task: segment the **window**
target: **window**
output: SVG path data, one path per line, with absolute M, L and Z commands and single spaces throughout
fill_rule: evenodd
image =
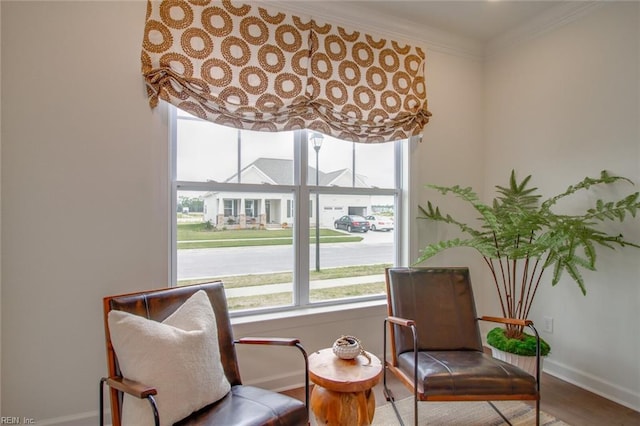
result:
M 274 133 L 241 131 L 206 122 L 171 107 L 174 180 L 173 195 L 176 204 L 173 245 L 173 280 L 179 285 L 223 279 L 230 310 L 235 315 L 384 298 L 384 268 L 395 264 L 398 250 L 395 228 L 372 231 L 364 215 L 387 215 L 395 225 L 399 223 L 401 152 L 406 141 L 375 144 L 358 144 L 325 136 L 318 140 L 318 135 L 305 130 Z M 192 206 L 187 213 L 177 207 Z
M 226 218 L 230 218 L 228 217 L 234 218 L 237 216 L 238 206 L 240 200 L 236 199 L 225 199 L 223 200 L 224 204 L 224 217 Z
M 287 218 L 292 218 L 293 216 L 293 206 L 294 208 L 293 200 L 287 200 Z

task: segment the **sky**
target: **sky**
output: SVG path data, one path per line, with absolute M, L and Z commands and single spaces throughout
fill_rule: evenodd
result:
M 223 182 L 236 173 L 237 169 L 238 139 L 238 130 L 199 120 L 186 120 L 178 118 L 177 180 L 186 181 L 205 181 L 212 180 Z M 294 150 L 294 132 L 271 133 L 267 132 L 242 131 L 241 144 L 242 168 L 261 157 L 293 160 Z M 365 176 L 370 185 L 389 188 L 393 186 L 393 142 L 382 144 L 355 144 L 356 156 L 356 174 Z M 319 154 L 319 171 L 326 173 L 341 169 L 352 169 L 352 161 L 353 143 L 339 140 L 329 136 L 325 136 Z M 315 153 L 310 142 L 309 149 L 309 161 L 311 166 L 315 167 Z

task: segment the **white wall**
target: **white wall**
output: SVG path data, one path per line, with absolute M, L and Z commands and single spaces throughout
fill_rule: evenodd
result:
M 420 215 L 417 205 L 426 206 L 427 200 L 440 207 L 443 213 L 450 213 L 460 220 L 471 221 L 477 216 L 459 201 L 450 197 L 444 197 L 432 189 L 426 188 L 426 184 L 473 186 L 481 195 L 483 188 L 483 158 L 484 122 L 482 113 L 484 98 L 483 61 L 432 51 L 428 51 L 427 84 L 429 109 L 434 114 L 424 132 L 423 141 L 414 159 L 413 196 L 417 203 L 408 217 L 412 219 Z M 421 265 L 460 266 L 469 266 L 479 311 L 482 307 L 485 293 L 480 287 L 484 272 L 480 259 L 472 249 L 453 249 L 444 252 L 426 261 Z M 434 242 L 459 236 L 458 231 L 449 225 L 416 220 L 418 250 L 423 246 Z M 411 259 L 419 255 L 417 251 Z
M 106 295 L 164 286 L 168 283 L 168 234 L 170 214 L 168 196 L 168 137 L 163 113 L 149 110 L 142 81 L 139 56 L 146 2 L 2 2 L 2 12 L 2 249 L 2 415 L 34 417 L 42 424 L 88 424 L 97 413 L 98 379 L 106 373 L 101 298 Z M 430 105 L 434 115 L 424 142 L 411 152 L 418 168 L 429 169 L 418 181 L 434 180 L 437 169 L 449 176 L 461 173 L 476 181 L 481 175 L 480 164 L 464 155 L 465 151 L 476 153 L 482 131 L 477 109 L 481 93 L 481 69 L 477 61 L 429 52 Z M 337 314 L 318 313 L 302 318 L 240 324 L 235 327 L 236 337 L 251 334 L 298 336 L 310 351 L 330 345 L 342 332 L 358 335 L 372 353 L 381 353 L 383 305 L 377 304 L 367 309 L 347 310 Z M 254 367 L 261 362 L 240 350 L 244 381 L 276 388 L 290 385 L 300 379 L 290 374 L 288 363 L 272 362 L 268 371 Z M 444 158 L 452 162 L 450 170 L 441 169 Z
M 163 287 L 168 281 L 168 154 L 165 116 L 148 108 L 140 73 L 140 45 L 146 2 L 2 2 L 2 247 L 2 416 L 27 416 L 39 420 L 78 415 L 97 410 L 98 381 L 106 370 L 101 298 L 106 295 L 153 287 Z
M 630 178 L 638 185 L 619 188 L 618 195 L 639 191 L 640 181 L 640 12 L 638 3 L 615 2 L 603 5 L 577 21 L 493 56 L 486 62 L 486 190 L 493 192 L 493 185 L 506 183 L 511 169 L 515 168 L 521 178 L 533 173 L 533 183 L 546 195 L 554 195 L 586 176 L 596 176 L 604 169 Z M 533 320 L 542 325 L 543 315 L 554 318 L 553 334 L 542 334 L 552 346 L 552 352 L 545 364 L 545 370 L 640 410 L 640 338 L 640 251 L 633 249 L 613 252 L 602 248 L 598 253 L 598 272 L 584 274 L 588 294 L 584 298 L 576 285 L 566 277 L 554 289 L 546 282 L 534 305 Z M 631 241 L 640 241 L 640 219 L 628 220 L 620 229 Z M 606 197 L 606 192 L 600 191 L 597 196 Z

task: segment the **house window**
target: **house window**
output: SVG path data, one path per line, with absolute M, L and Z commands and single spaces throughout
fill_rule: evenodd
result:
M 249 199 L 245 200 L 245 215 L 249 218 L 255 218 L 256 214 L 257 207 L 259 203 L 259 200 L 255 199 Z
M 293 206 L 294 208 L 293 200 L 287 200 L 287 218 L 292 218 L 293 216 Z
M 172 275 L 176 286 L 219 279 L 223 280 L 231 314 L 238 315 L 384 298 L 384 268 L 396 264 L 399 242 L 394 229 L 378 232 L 370 231 L 366 220 L 360 218 L 372 212 L 374 206 L 390 206 L 384 212 L 399 225 L 398 208 L 402 191 L 400 187 L 401 153 L 406 141 L 362 145 L 325 136 L 320 148 L 315 150 L 306 130 L 273 133 L 236 130 L 204 121 L 171 107 L 173 158 L 173 200 L 198 200 L 202 208 L 187 221 L 176 209 L 173 237 Z
M 238 206 L 240 200 L 236 199 L 225 199 L 224 202 L 224 217 L 226 218 L 231 217 L 235 217 L 237 216 Z

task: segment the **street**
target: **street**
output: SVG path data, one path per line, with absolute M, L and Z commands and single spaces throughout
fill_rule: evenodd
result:
M 179 250 L 177 257 L 178 280 L 212 277 L 219 276 L 289 271 L 293 270 L 293 246 L 264 246 Z M 364 234 L 353 234 L 365 237 L 361 242 L 351 243 L 338 243 L 320 244 L 320 263 L 322 268 L 381 263 L 393 263 L 394 258 L 393 247 L 394 232 L 369 232 Z M 314 269 L 315 261 L 315 245 L 310 246 L 310 269 Z

